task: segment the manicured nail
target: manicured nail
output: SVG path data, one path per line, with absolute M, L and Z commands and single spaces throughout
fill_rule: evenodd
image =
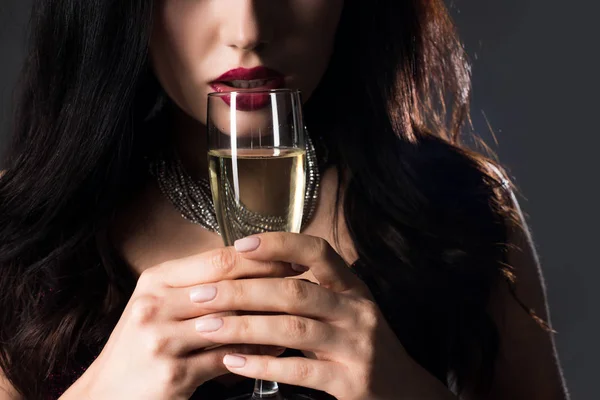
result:
M 213 332 L 219 329 L 223 326 L 223 320 L 220 318 L 203 318 L 196 321 L 195 327 L 198 332 Z
M 216 287 L 212 286 L 205 286 L 192 289 L 190 293 L 190 297 L 191 301 L 197 303 L 206 302 L 212 300 L 216 297 L 217 291 Z
M 226 355 L 223 360 L 223 362 L 226 366 L 234 368 L 240 368 L 245 366 L 246 362 L 246 358 L 238 355 Z
M 260 239 L 257 237 L 249 237 L 241 239 L 235 241 L 234 246 L 237 252 L 247 252 L 255 250 L 259 247 L 260 243 Z
M 292 262 L 291 267 L 294 271 L 301 272 L 305 272 L 309 270 L 309 267 L 308 267 L 301 265 L 293 263 Z

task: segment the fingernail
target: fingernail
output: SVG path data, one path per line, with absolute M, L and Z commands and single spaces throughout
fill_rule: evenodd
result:
M 234 368 L 240 368 L 245 366 L 246 362 L 246 358 L 238 355 L 226 355 L 223 360 L 223 362 L 226 366 Z
M 206 302 L 212 300 L 216 297 L 217 291 L 216 287 L 212 286 L 205 286 L 192 289 L 190 293 L 190 297 L 191 301 L 197 303 Z
M 309 270 L 309 267 L 308 267 L 301 265 L 293 263 L 292 262 L 291 267 L 294 271 L 301 272 L 305 272 Z
M 249 237 L 241 239 L 235 241 L 234 246 L 237 252 L 247 252 L 252 251 L 257 249 L 260 244 L 260 239 L 257 237 Z
M 196 321 L 195 327 L 198 332 L 213 332 L 219 329 L 223 326 L 223 320 L 219 318 L 204 318 Z

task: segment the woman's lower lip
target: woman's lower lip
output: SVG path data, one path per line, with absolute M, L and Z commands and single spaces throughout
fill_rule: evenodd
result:
M 212 89 L 216 92 L 222 93 L 231 92 L 237 92 L 236 97 L 236 110 L 241 111 L 256 111 L 264 108 L 270 105 L 271 101 L 271 96 L 267 93 L 252 93 L 251 90 L 270 90 L 283 88 L 285 83 L 283 78 L 276 78 L 268 81 L 266 85 L 249 89 L 236 88 L 223 83 L 217 82 L 211 84 Z M 231 95 L 219 96 L 228 106 L 231 106 Z M 249 90 L 249 93 L 244 93 L 245 90 Z

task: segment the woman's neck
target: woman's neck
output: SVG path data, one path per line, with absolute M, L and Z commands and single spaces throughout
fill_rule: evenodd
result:
M 207 131 L 206 126 L 191 117 L 177 107 L 173 105 L 172 118 L 172 130 L 169 134 L 172 136 L 175 147 L 187 172 L 196 180 L 208 177 L 207 140 Z

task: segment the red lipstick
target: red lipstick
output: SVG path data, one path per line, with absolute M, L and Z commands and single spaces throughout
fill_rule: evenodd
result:
M 252 93 L 252 91 L 262 91 L 283 88 L 285 84 L 284 75 L 272 69 L 263 66 L 250 69 L 242 68 L 233 69 L 225 73 L 215 80 L 210 84 L 213 90 L 220 93 L 233 92 L 239 92 L 236 96 L 236 109 L 242 111 L 254 111 L 264 108 L 270 104 L 270 96 L 265 92 Z M 231 96 L 220 96 L 225 103 L 231 106 Z

